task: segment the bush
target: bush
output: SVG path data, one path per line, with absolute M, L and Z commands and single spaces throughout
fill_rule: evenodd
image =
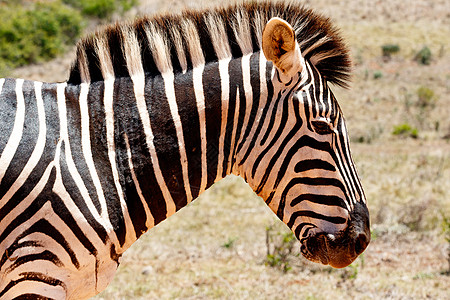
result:
M 81 10 L 82 13 L 89 16 L 94 16 L 100 18 L 109 18 L 115 11 L 123 12 L 128 10 L 137 3 L 137 0 L 63 0 L 63 2 L 68 4 Z
M 392 133 L 393 135 L 405 137 L 410 137 L 415 139 L 418 138 L 418 131 L 417 129 L 410 126 L 409 124 L 405 123 L 403 124 L 402 124 L 394 126 L 394 129 Z
M 265 264 L 270 266 L 281 270 L 286 274 L 291 268 L 291 261 L 293 258 L 297 258 L 300 254 L 297 249 L 298 241 L 292 232 L 282 233 L 273 233 L 273 227 L 269 225 L 266 229 L 266 242 L 267 252 L 265 262 Z
M 373 78 L 376 79 L 374 80 L 379 79 L 383 77 L 383 73 L 380 71 L 375 71 L 373 75 Z
M 421 108 L 433 108 L 435 105 L 436 98 L 434 92 L 434 91 L 429 88 L 422 86 L 418 88 L 417 92 L 418 100 L 417 105 Z
M 109 17 L 115 12 L 123 12 L 130 9 L 133 5 L 137 4 L 138 0 L 59 0 L 40 2 L 36 1 L 12 0 L 2 0 L 0 7 L 0 18 L 2 22 L 0 29 L 0 77 L 8 76 L 8 70 L 24 65 L 51 59 L 64 52 L 66 45 L 74 44 L 78 38 L 84 26 L 84 19 L 82 15 L 93 16 L 101 18 Z
M 18 5 L 0 6 L 0 18 L 2 22 L 0 29 L 0 68 L 12 68 L 53 58 L 64 51 L 65 45 L 71 43 L 75 42 L 82 30 L 82 18 L 78 11 L 63 5 L 59 2 L 52 2 L 48 3 L 35 3 L 26 8 Z
M 386 44 L 381 47 L 382 49 L 382 54 L 383 56 L 388 58 L 393 54 L 399 52 L 400 48 L 397 44 Z
M 431 56 L 432 58 L 431 50 L 426 46 L 424 46 L 416 55 L 414 59 L 414 60 L 423 65 L 429 65 L 431 62 Z

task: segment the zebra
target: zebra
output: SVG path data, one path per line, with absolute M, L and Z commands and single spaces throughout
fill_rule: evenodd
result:
M 348 50 L 337 30 L 328 19 L 296 3 L 249 2 L 228 7 L 141 18 L 131 22 L 111 25 L 81 40 L 77 46 L 76 58 L 66 82 L 46 83 L 21 79 L 0 79 L 0 299 L 85 299 L 100 293 L 112 279 L 124 251 L 145 232 L 190 203 L 214 183 L 230 174 L 240 175 L 299 239 L 301 253 L 309 260 L 338 268 L 347 266 L 363 252 L 370 241 L 369 216 L 364 193 L 350 154 L 348 135 L 343 114 L 328 84 L 347 87 L 351 68 Z

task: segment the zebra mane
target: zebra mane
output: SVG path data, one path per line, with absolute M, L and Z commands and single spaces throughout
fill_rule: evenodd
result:
M 72 66 L 68 83 L 76 84 L 106 80 L 107 76 L 120 77 L 128 77 L 143 71 L 147 76 L 154 76 L 167 72 L 185 72 L 201 64 L 233 57 L 238 57 L 261 50 L 262 32 L 267 21 L 273 17 L 279 17 L 287 21 L 295 30 L 302 54 L 306 59 L 310 61 L 329 82 L 346 87 L 350 77 L 351 64 L 347 48 L 337 30 L 328 19 L 293 1 L 288 3 L 280 2 L 252 2 L 234 5 L 227 8 L 218 8 L 200 11 L 186 11 L 179 15 L 163 15 L 142 18 L 130 23 L 119 23 L 105 28 L 80 41 L 77 46 L 77 57 Z

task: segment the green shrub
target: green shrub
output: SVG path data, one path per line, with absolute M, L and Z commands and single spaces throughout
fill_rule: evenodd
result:
M 123 12 L 128 10 L 137 3 L 137 0 L 63 0 L 63 2 L 79 9 L 80 9 L 83 14 L 90 16 L 94 16 L 100 18 L 108 18 L 115 12 Z
M 417 129 L 410 126 L 409 124 L 405 123 L 403 124 L 402 124 L 394 126 L 394 129 L 392 133 L 393 135 L 405 137 L 410 137 L 415 139 L 418 138 L 418 131 Z
M 2 22 L 0 29 L 0 77 L 8 76 L 8 70 L 24 65 L 51 59 L 64 52 L 66 45 L 74 44 L 78 38 L 84 26 L 85 20 L 82 15 L 91 16 L 102 18 L 109 17 L 115 12 L 123 12 L 130 9 L 133 5 L 137 4 L 138 0 L 65 0 L 43 1 L 3 0 L 0 4 L 0 18 Z
M 375 71 L 373 75 L 374 80 L 375 79 L 379 79 L 383 77 L 383 73 L 380 71 Z
M 426 46 L 424 46 L 416 55 L 414 59 L 414 60 L 423 65 L 428 65 L 431 63 L 432 53 L 431 55 L 431 50 Z
M 234 238 L 228 238 L 228 240 L 224 243 L 222 245 L 223 248 L 229 249 L 233 248 L 237 239 L 238 238 L 232 237 Z
M 427 107 L 433 108 L 435 105 L 436 98 L 434 92 L 434 91 L 427 87 L 422 86 L 418 88 L 417 92 L 418 100 L 417 105 L 422 108 L 429 108 Z
M 63 52 L 66 44 L 75 42 L 82 30 L 82 20 L 81 16 L 77 11 L 58 2 L 51 2 L 47 3 L 35 3 L 25 8 L 18 5 L 0 6 L 0 18 L 2 21 L 2 26 L 0 26 L 0 68 L 12 68 L 23 65 L 33 63 L 52 58 Z
M 292 268 L 291 264 L 291 260 L 299 256 L 300 254 L 297 249 L 298 241 L 292 232 L 282 233 L 278 232 L 273 234 L 273 227 L 269 225 L 266 229 L 266 242 L 267 252 L 265 261 L 266 265 L 280 269 L 286 274 Z
M 397 44 L 386 44 L 381 47 L 382 49 L 382 55 L 385 57 L 389 57 L 393 54 L 399 52 L 400 48 Z

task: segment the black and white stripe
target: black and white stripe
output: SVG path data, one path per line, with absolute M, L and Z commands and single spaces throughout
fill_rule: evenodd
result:
M 0 78 L 0 299 L 28 298 L 83 299 L 95 295 L 105 288 L 114 275 L 120 255 L 142 234 L 188 204 L 215 182 L 230 174 L 241 175 L 280 218 L 291 228 L 302 243 L 302 251 L 307 258 L 326 263 L 317 249 L 325 245 L 339 253 L 347 249 L 338 241 L 353 239 L 352 248 L 365 248 L 368 217 L 364 194 L 351 158 L 343 116 L 326 81 L 344 84 L 348 65 L 347 53 L 328 21 L 299 6 L 266 3 L 237 6 L 229 9 L 185 14 L 183 18 L 168 17 L 110 28 L 79 45 L 77 61 L 68 82 L 54 84 Z M 262 29 L 268 18 L 278 14 L 283 17 L 302 17 L 303 22 L 294 18 L 298 36 L 308 37 L 317 24 L 323 24 L 322 32 L 299 43 L 310 56 L 301 59 L 302 69 L 286 81 L 272 63 L 268 62 L 260 49 Z M 333 44 L 337 70 L 327 70 L 333 58 L 322 51 Z

